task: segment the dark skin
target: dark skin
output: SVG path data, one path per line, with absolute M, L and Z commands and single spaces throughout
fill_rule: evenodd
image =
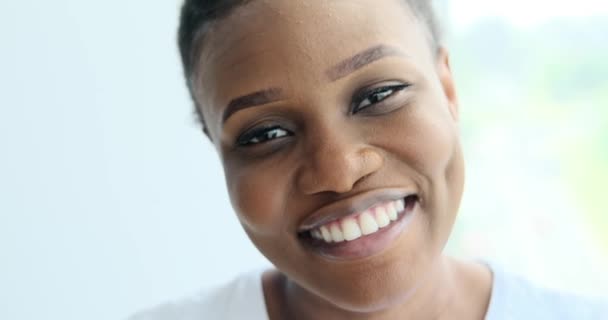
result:
M 460 202 L 464 181 L 464 163 L 458 133 L 458 103 L 446 49 L 433 50 L 425 28 L 401 0 L 304 1 L 254 0 L 215 24 L 208 33 L 194 80 L 195 96 L 202 108 L 209 134 L 222 160 L 232 204 L 245 231 L 256 246 L 278 269 L 264 273 L 263 284 L 270 319 L 483 319 L 487 309 L 493 277 L 486 267 L 449 258 L 442 253 L 452 228 Z M 319 209 L 335 203 L 347 203 L 356 197 L 395 188 L 413 191 L 419 196 L 418 213 L 404 231 L 383 249 L 368 256 L 352 259 L 329 259 L 306 246 L 300 235 L 301 223 Z M 371 49 L 376 48 L 372 59 L 355 59 Z

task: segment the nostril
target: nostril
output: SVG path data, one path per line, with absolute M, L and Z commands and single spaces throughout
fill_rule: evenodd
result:
M 367 174 L 363 176 L 358 180 L 354 183 L 356 184 L 359 184 L 368 179 L 372 174 L 373 173 L 368 173 L 370 174 Z
M 343 144 L 337 147 L 334 142 L 333 147 L 326 146 L 307 155 L 306 161 L 298 173 L 298 183 L 302 191 L 307 194 L 316 194 L 324 192 L 329 192 L 342 194 L 351 191 L 355 185 L 365 180 L 382 168 L 384 159 L 379 151 L 373 148 L 366 146 L 362 148 L 355 143 Z

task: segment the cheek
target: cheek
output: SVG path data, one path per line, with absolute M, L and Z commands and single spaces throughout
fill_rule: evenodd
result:
M 390 126 L 394 128 L 392 133 L 393 139 L 389 141 L 388 149 L 389 147 L 397 157 L 417 172 L 426 178 L 435 180 L 441 177 L 444 173 L 452 158 L 459 141 L 457 129 L 455 124 L 450 117 L 446 116 L 446 112 L 437 112 L 423 106 L 420 106 L 415 110 L 399 116 L 392 120 L 396 123 Z
M 397 172 L 407 172 L 410 178 L 414 178 L 422 191 L 422 205 L 425 211 L 429 213 L 428 217 L 432 231 L 443 235 L 455 216 L 459 206 L 464 182 L 464 163 L 461 150 L 457 124 L 451 116 L 447 104 L 442 104 L 441 99 L 436 99 L 435 103 L 427 103 L 416 106 L 410 111 L 399 116 L 391 126 L 396 128 L 395 139 L 391 140 L 387 147 L 397 159 Z
M 284 200 L 288 198 L 288 192 L 286 174 L 282 172 L 278 172 L 277 168 L 266 168 L 258 166 L 250 166 L 234 169 L 229 165 L 225 165 L 226 170 L 225 175 L 232 205 L 241 223 L 248 232 L 253 235 L 263 235 L 276 234 L 279 230 L 283 230 L 285 221 L 284 217 L 286 204 Z

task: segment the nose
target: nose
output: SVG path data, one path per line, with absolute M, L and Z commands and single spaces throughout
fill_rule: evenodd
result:
M 323 192 L 344 193 L 351 191 L 359 181 L 379 170 L 383 165 L 384 160 L 378 149 L 371 146 L 336 135 L 327 135 L 322 139 L 318 136 L 312 147 L 308 148 L 307 152 L 304 156 L 304 163 L 301 167 L 297 177 L 300 190 L 304 193 L 309 195 Z

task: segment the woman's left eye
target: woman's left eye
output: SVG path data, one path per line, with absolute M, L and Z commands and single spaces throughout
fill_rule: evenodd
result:
M 399 84 L 401 85 L 384 86 L 377 88 L 371 90 L 363 93 L 355 100 L 354 105 L 352 112 L 356 113 L 370 106 L 381 102 L 387 98 L 391 96 L 397 92 L 402 90 L 409 86 L 405 84 Z

